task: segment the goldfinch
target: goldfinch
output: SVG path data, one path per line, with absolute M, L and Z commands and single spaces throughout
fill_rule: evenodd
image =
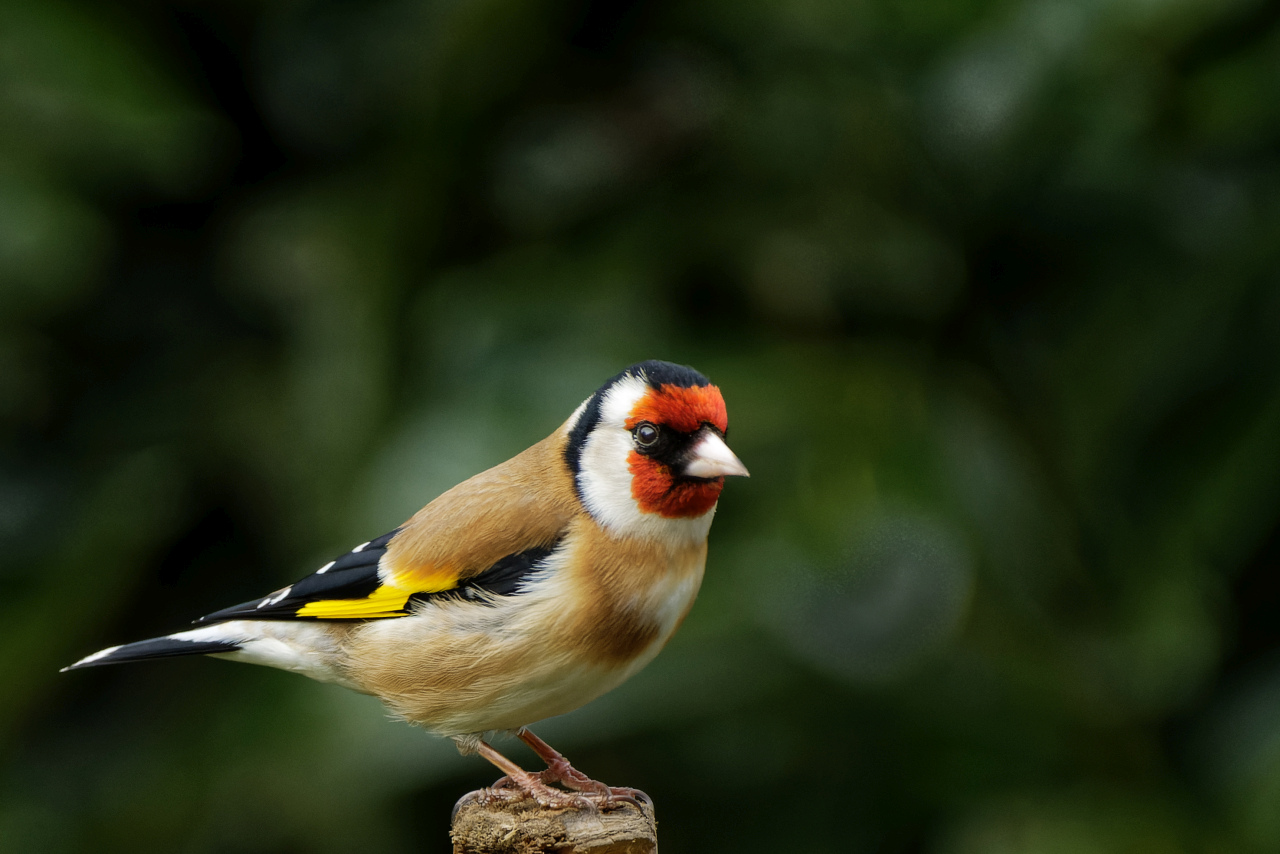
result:
M 720 390 L 694 368 L 649 360 L 629 367 L 599 388 L 552 434 L 518 455 L 442 493 L 398 528 L 352 549 L 291 586 L 202 618 L 192 630 L 100 650 L 65 670 L 165 657 L 200 654 L 280 668 L 376 696 L 398 717 L 454 740 L 463 753 L 479 753 L 506 773 L 493 797 L 532 797 L 545 806 L 609 802 L 637 794 L 632 790 L 612 789 L 583 775 L 526 728 L 531 723 L 575 709 L 617 686 L 653 659 L 689 612 L 703 577 L 709 530 L 725 477 L 749 475 L 725 441 L 728 414 Z M 549 765 L 546 771 L 531 775 L 488 745 L 486 734 L 513 730 Z M 578 795 L 547 784 L 558 782 Z

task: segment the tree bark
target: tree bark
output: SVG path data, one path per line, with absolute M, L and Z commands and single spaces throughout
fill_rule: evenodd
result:
M 477 791 L 462 797 L 455 808 L 451 831 L 454 854 L 600 854 L 658 854 L 654 807 L 647 805 L 642 809 L 630 803 L 617 803 L 607 810 L 587 809 L 547 809 L 530 800 L 482 802 Z

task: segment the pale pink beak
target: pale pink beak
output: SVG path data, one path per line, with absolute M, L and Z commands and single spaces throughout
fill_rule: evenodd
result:
M 707 479 L 724 476 L 749 476 L 749 472 L 720 436 L 708 429 L 692 448 L 690 461 L 684 466 L 683 474 L 687 476 Z

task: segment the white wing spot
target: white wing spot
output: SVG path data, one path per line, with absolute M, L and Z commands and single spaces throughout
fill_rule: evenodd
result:
M 273 596 L 269 596 L 261 601 L 256 607 L 258 609 L 279 603 L 291 592 L 291 586 L 283 589 Z
M 367 541 L 350 550 L 353 554 L 361 551 L 370 545 L 371 541 Z
M 336 561 L 331 561 L 316 571 L 316 574 L 324 574 L 335 565 Z

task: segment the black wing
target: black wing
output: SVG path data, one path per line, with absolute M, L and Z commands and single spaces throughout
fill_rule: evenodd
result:
M 339 600 L 362 600 L 372 596 L 383 586 L 378 573 L 380 561 L 390 542 L 401 529 L 397 528 L 389 533 L 354 548 L 298 582 L 262 598 L 226 608 L 200 618 L 196 623 L 210 623 L 236 619 L 300 619 L 299 611 L 316 602 Z
M 197 623 L 212 623 L 236 619 L 285 620 L 365 620 L 405 616 L 410 613 L 410 603 L 436 600 L 461 599 L 485 603 L 495 596 L 519 594 L 523 583 L 559 545 L 559 541 L 548 547 L 537 547 L 504 557 L 490 567 L 447 590 L 427 593 L 409 591 L 384 584 L 379 576 L 379 563 L 391 540 L 399 533 L 398 529 L 359 546 L 294 584 L 262 598 L 218 611 L 201 618 Z
M 453 589 L 430 593 L 415 593 L 410 598 L 410 602 L 436 601 L 458 599 L 484 602 L 489 601 L 492 596 L 508 596 L 520 593 L 523 583 L 559 545 L 558 541 L 548 547 L 536 547 L 504 557 L 482 572 L 469 578 Z

